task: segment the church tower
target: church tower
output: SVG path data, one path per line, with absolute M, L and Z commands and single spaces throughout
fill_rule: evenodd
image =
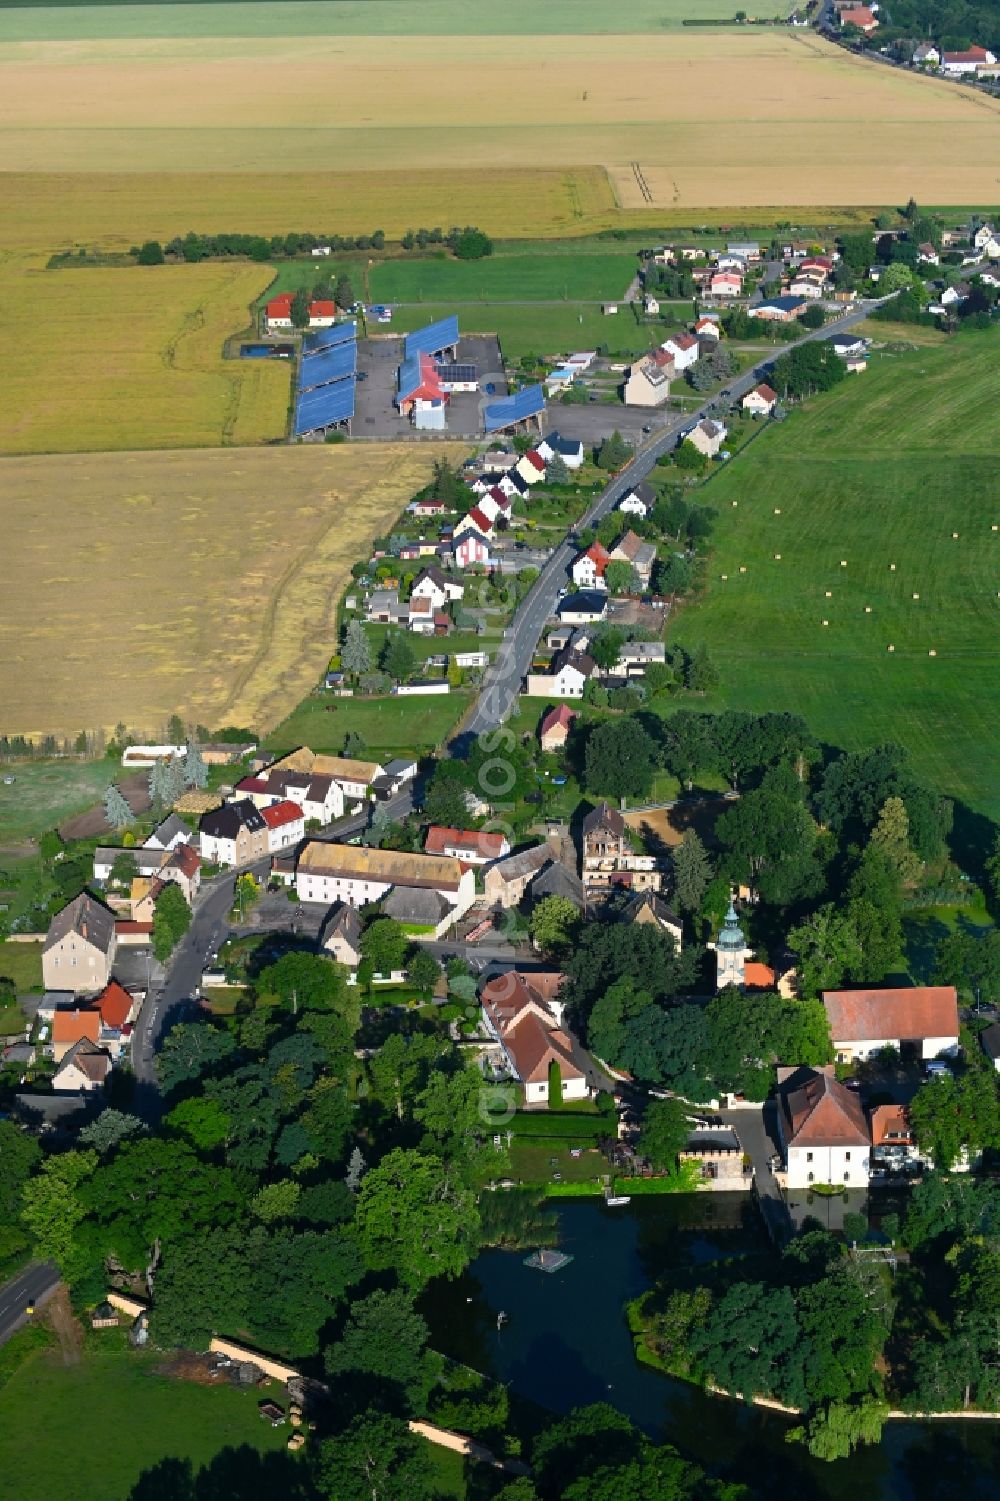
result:
M 723 926 L 715 945 L 717 960 L 717 990 L 730 986 L 743 987 L 745 979 L 745 967 L 747 959 L 752 958 L 753 952 L 747 945 L 745 935 L 739 923 L 732 896 Z

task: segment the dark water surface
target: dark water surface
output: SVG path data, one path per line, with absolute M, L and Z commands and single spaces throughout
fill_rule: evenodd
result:
M 575 1259 L 552 1275 L 523 1266 L 525 1252 L 484 1251 L 461 1280 L 436 1285 L 424 1309 L 436 1348 L 509 1384 L 513 1391 L 557 1413 L 598 1400 L 614 1404 L 654 1437 L 671 1442 L 713 1470 L 750 1482 L 766 1494 L 776 1483 L 784 1488 L 783 1501 L 798 1497 L 885 1501 L 1000 1501 L 1000 1422 L 888 1423 L 880 1448 L 861 1450 L 849 1460 L 826 1465 L 812 1460 L 802 1447 L 784 1443 L 789 1421 L 725 1398 L 713 1398 L 636 1363 L 622 1306 L 672 1265 L 697 1263 L 761 1249 L 760 1223 L 748 1195 L 638 1197 L 628 1206 L 614 1210 L 595 1200 L 558 1203 L 561 1248 Z M 498 1332 L 495 1318 L 504 1309 L 510 1321 Z

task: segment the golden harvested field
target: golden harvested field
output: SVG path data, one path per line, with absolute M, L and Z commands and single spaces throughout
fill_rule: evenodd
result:
M 158 732 L 172 711 L 211 726 L 236 722 L 264 730 L 282 719 L 313 685 L 335 646 L 334 605 L 352 565 L 429 475 L 434 458 L 445 452 L 461 460 L 467 449 L 424 444 L 200 451 L 0 459 L 0 491 L 4 496 L 4 607 L 0 614 L 0 700 L 6 733 L 63 734 L 123 721 L 147 734 Z
M 433 36 L 120 39 L 13 43 L 0 63 L 0 171 L 295 171 L 326 161 L 357 171 L 481 170 L 481 205 L 489 203 L 493 168 L 606 167 L 626 208 L 644 206 L 630 163 L 639 162 L 657 205 L 690 206 L 899 201 L 916 188 L 926 202 L 968 202 L 995 197 L 995 164 L 1000 152 L 1000 102 L 861 60 L 807 33 L 717 29 L 632 36 L 490 36 Z M 474 97 L 456 79 L 475 79 Z
M 289 398 L 289 373 L 279 362 L 222 360 L 223 341 L 249 322 L 249 306 L 272 278 L 269 268 L 242 263 L 150 268 L 94 268 L 45 272 L 44 258 L 0 252 L 0 302 L 5 307 L 6 335 L 0 452 L 21 453 L 254 443 L 283 435 Z

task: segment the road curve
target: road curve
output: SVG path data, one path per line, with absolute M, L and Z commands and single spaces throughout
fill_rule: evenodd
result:
M 452 745 L 459 752 L 475 738 L 497 730 L 511 712 L 545 624 L 555 613 L 560 589 L 565 586 L 568 569 L 576 550 L 565 540 L 556 549 L 528 594 L 518 607 L 502 641 L 496 660 L 486 673 L 476 704 Z M 765 369 L 780 355 L 797 346 L 843 332 L 864 320 L 883 299 L 862 302 L 853 310 L 795 341 L 778 347 L 694 411 L 686 411 L 661 431 L 619 472 L 576 525 L 583 530 L 611 511 L 631 488 L 649 474 L 659 457 L 673 449 L 679 435 L 700 421 L 718 400 L 737 401 L 759 382 Z

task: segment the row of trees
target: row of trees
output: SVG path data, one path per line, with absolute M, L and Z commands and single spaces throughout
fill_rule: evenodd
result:
M 327 246 L 335 253 L 357 250 L 383 250 L 385 245 L 385 233 L 379 229 L 367 235 L 348 236 L 290 232 L 285 235 L 264 236 L 240 233 L 204 234 L 191 231 L 184 237 L 176 236 L 165 244 L 154 239 L 132 247 L 130 253 L 145 265 L 161 264 L 167 259 L 196 263 L 208 259 L 243 257 L 259 262 L 299 258 L 322 246 Z

